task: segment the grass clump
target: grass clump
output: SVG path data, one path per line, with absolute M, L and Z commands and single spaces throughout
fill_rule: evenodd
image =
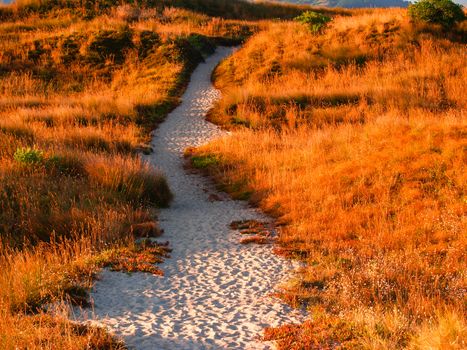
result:
M 85 169 L 85 165 L 83 160 L 78 156 L 71 153 L 63 153 L 61 154 L 55 154 L 49 157 L 46 161 L 46 168 L 51 171 L 55 174 L 58 175 L 76 177 L 83 177 L 88 175 Z
M 163 259 L 169 257 L 168 253 L 171 251 L 167 245 L 163 245 L 146 240 L 142 242 L 133 244 L 130 246 L 103 252 L 98 259 L 103 261 L 103 266 L 108 267 L 112 270 L 129 273 L 136 272 L 143 272 L 150 273 L 154 275 L 163 276 L 163 271 L 155 265 L 163 262 Z
M 198 169 L 205 169 L 209 167 L 214 166 L 219 164 L 219 160 L 215 156 L 211 155 L 202 155 L 200 156 L 194 156 L 191 158 L 191 162 L 194 167 Z
M 152 205 L 162 207 L 167 207 L 172 199 L 172 194 L 164 177 L 153 169 L 150 165 L 139 160 L 135 160 L 126 158 L 118 158 L 111 161 L 103 159 L 97 159 L 88 163 L 86 169 L 90 179 L 103 188 L 120 194 L 128 202 L 138 205 Z
M 276 328 L 266 328 L 263 340 L 269 341 L 276 341 L 278 349 L 285 349 L 295 350 L 304 349 L 329 349 L 337 346 L 344 349 L 360 349 L 359 340 L 364 334 L 364 330 L 356 325 L 350 324 L 344 321 L 332 319 L 328 319 L 323 316 L 318 316 L 312 320 L 308 320 L 300 325 L 286 325 Z
M 66 315 L 61 313 L 53 317 L 45 313 L 33 315 L 14 315 L 8 318 L 1 317 L 0 330 L 0 347 L 3 349 L 22 349 L 41 350 L 45 348 L 80 350 L 88 348 L 107 350 L 123 350 L 127 349 L 122 341 L 113 337 L 104 328 L 71 322 L 67 319 Z

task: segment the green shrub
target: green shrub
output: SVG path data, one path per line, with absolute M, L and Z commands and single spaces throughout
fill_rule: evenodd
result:
M 312 11 L 306 11 L 299 16 L 295 18 L 295 20 L 301 23 L 305 24 L 309 26 L 312 32 L 317 33 L 322 31 L 327 25 L 331 20 L 331 18 L 322 14 Z
M 44 155 L 42 151 L 36 149 L 28 148 L 18 148 L 15 153 L 14 155 L 14 159 L 18 162 L 24 164 L 40 164 L 42 163 L 44 159 Z
M 214 44 L 206 37 L 202 35 L 196 34 L 191 34 L 187 39 L 190 43 L 193 46 L 199 51 L 205 55 L 213 54 L 216 48 Z
M 411 19 L 416 22 L 424 22 L 442 25 L 446 29 L 451 27 L 457 23 L 462 21 L 466 18 L 461 5 L 456 4 L 450 0 L 421 0 L 416 3 L 409 6 L 408 13 Z
M 216 165 L 219 163 L 216 157 L 212 155 L 203 155 L 201 156 L 196 156 L 192 157 L 191 161 L 193 166 L 194 167 L 198 169 L 204 169 L 210 166 Z

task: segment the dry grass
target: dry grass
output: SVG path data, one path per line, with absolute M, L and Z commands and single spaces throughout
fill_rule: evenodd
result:
M 183 9 L 163 6 L 139 9 L 128 6 L 100 9 L 96 13 L 82 12 L 80 6 L 58 9 L 54 1 L 22 1 L 11 7 L 0 7 L 0 315 L 0 349 L 122 349 L 123 345 L 103 330 L 70 322 L 67 317 L 69 303 L 83 305 L 87 304 L 87 292 L 97 271 L 104 266 L 121 271 L 143 271 L 159 275 L 163 272 L 156 266 L 170 251 L 166 246 L 135 244 L 133 236 L 159 234 L 153 207 L 168 206 L 172 197 L 164 177 L 140 158 L 140 151 L 148 152 L 149 133 L 176 104 L 191 71 L 219 42 L 230 43 L 239 42 L 257 28 L 256 24 L 210 17 Z M 52 311 L 51 307 L 64 304 L 63 310 Z
M 453 45 L 446 39 L 434 38 L 420 29 L 413 29 L 402 16 L 401 10 L 396 10 L 392 16 L 368 15 L 364 15 L 354 18 L 340 17 L 335 20 L 331 29 L 321 36 L 315 37 L 301 24 L 278 24 L 257 35 L 242 49 L 242 53 L 223 63 L 216 73 L 216 85 L 229 92 L 211 116 L 212 121 L 228 126 L 241 125 L 256 129 L 271 125 L 276 128 L 291 127 L 304 124 L 320 127 L 331 124 L 346 123 L 363 123 L 389 111 L 407 115 L 417 109 L 443 112 L 448 109 L 461 109 L 466 107 L 459 81 L 465 74 L 463 45 Z
M 162 12 L 165 8 L 172 7 L 178 9 L 186 9 L 198 13 L 202 13 L 212 17 L 220 17 L 228 19 L 255 20 L 276 19 L 290 19 L 311 8 L 310 6 L 286 4 L 269 1 L 225 0 L 205 0 L 201 1 L 197 0 L 143 0 L 138 3 L 138 9 L 135 9 L 130 5 L 124 3 L 116 13 L 125 19 L 132 20 L 141 16 L 147 16 L 158 12 Z M 8 8 L 3 9 L 5 15 L 22 17 L 27 15 L 32 11 L 36 11 L 41 13 L 57 11 L 58 7 L 62 12 L 68 12 L 89 18 L 115 11 L 114 6 L 121 5 L 121 2 L 111 2 L 99 0 L 92 2 L 93 6 L 76 0 L 67 1 L 59 0 L 17 0 L 13 5 Z M 314 7 L 315 10 L 328 14 L 338 14 L 349 15 L 350 11 L 343 9 L 334 9 L 322 7 Z M 3 13 L 0 10 L 0 19 Z
M 98 248 L 89 237 L 83 237 L 72 241 L 45 243 L 19 251 L 3 245 L 0 260 L 1 271 L 0 278 L 0 348 L 5 349 L 81 349 L 91 347 L 102 349 L 123 349 L 122 345 L 102 329 L 71 323 L 67 317 L 69 310 L 63 301 L 85 306 L 87 302 L 87 290 L 90 285 L 99 265 L 92 261 Z
M 314 318 L 302 324 L 266 330 L 265 338 L 277 340 L 281 349 L 344 347 L 353 348 L 465 349 L 466 337 L 465 306 L 465 160 L 465 49 L 465 24 L 447 36 L 436 28 L 412 27 L 401 10 L 318 10 L 336 17 L 330 29 L 316 37 L 299 24 L 274 21 L 251 21 L 279 17 L 291 19 L 306 8 L 227 1 L 159 1 L 151 5 L 108 7 L 108 3 L 98 2 L 90 9 L 77 2 L 28 0 L 0 9 L 0 285 L 0 348 L 122 349 L 122 345 L 101 329 L 74 324 L 66 318 L 67 309 L 47 310 L 64 302 L 86 304 L 86 291 L 101 266 L 127 271 L 140 270 L 160 274 L 155 264 L 167 254 L 167 247 L 135 246 L 132 234 L 159 234 L 151 207 L 167 205 L 172 197 L 163 177 L 139 159 L 139 151 L 147 151 L 148 133 L 174 106 L 192 68 L 219 43 L 238 43 L 258 31 L 245 47 L 219 67 L 214 78 L 225 95 L 212 114 L 212 120 L 239 131 L 198 151 L 196 167 L 214 171 L 224 187 L 238 198 L 249 198 L 283 223 L 277 253 L 305 260 L 308 264 L 282 291 L 281 296 L 295 305 L 307 305 Z
M 76 350 L 89 349 L 124 350 L 126 348 L 122 342 L 116 340 L 103 329 L 70 322 L 66 315 L 58 314 L 53 316 L 43 313 L 34 315 L 6 314 L 2 309 L 0 319 L 0 347 L 3 349 L 20 349 L 43 350 L 65 349 Z
M 358 14 L 353 17 L 338 17 L 323 36 L 314 36 L 301 26 L 293 23 L 273 24 L 265 31 L 257 34 L 236 54 L 220 66 L 216 73 L 216 83 L 224 90 L 224 97 L 211 115 L 212 119 L 236 131 L 230 136 L 214 142 L 196 152 L 197 159 L 215 159 L 216 163 L 208 167 L 227 190 L 248 195 L 251 201 L 278 218 L 283 227 L 276 252 L 308 262 L 306 266 L 291 282 L 284 286 L 282 296 L 293 304 L 307 306 L 313 318 L 303 324 L 267 330 L 266 339 L 277 340 L 280 349 L 362 348 L 371 349 L 417 348 L 458 349 L 466 347 L 466 220 L 465 173 L 467 128 L 465 114 L 467 101 L 461 89 L 466 83 L 465 51 L 457 33 L 445 40 L 437 28 L 414 28 L 406 21 L 403 9 L 392 11 Z

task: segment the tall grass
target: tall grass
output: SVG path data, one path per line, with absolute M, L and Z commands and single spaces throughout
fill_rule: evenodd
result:
M 140 152 L 151 152 L 148 146 L 149 133 L 176 104 L 191 71 L 218 42 L 239 42 L 256 29 L 256 24 L 239 21 L 214 19 L 209 16 L 171 7 L 146 8 L 140 9 L 130 6 L 106 8 L 90 14 L 81 12 L 77 2 L 67 2 L 73 10 L 56 7 L 61 2 L 51 1 L 17 2 L 14 7 L 0 8 L 0 162 L 0 349 L 56 349 L 120 349 L 124 346 L 102 329 L 71 322 L 68 317 L 69 304 L 86 305 L 87 292 L 97 271 L 104 265 L 110 265 L 117 269 L 139 269 L 158 274 L 162 272 L 152 265 L 159 262 L 168 248 L 148 247 L 147 263 L 133 266 L 134 254 L 140 252 L 132 242 L 139 226 L 147 228 L 142 234 L 158 234 L 154 208 L 168 206 L 172 197 L 164 176 L 141 159 Z M 127 261 L 118 261 L 119 255 L 126 255 Z
M 211 167 L 211 171 L 227 190 L 250 195 L 250 200 L 276 217 L 282 227 L 276 253 L 305 261 L 306 266 L 283 287 L 280 296 L 294 305 L 306 305 L 312 318 L 301 325 L 287 325 L 266 331 L 264 338 L 277 341 L 280 349 L 331 348 L 337 344 L 347 348 L 384 349 L 407 348 L 461 349 L 467 342 L 465 312 L 466 231 L 465 172 L 466 98 L 460 89 L 466 82 L 465 51 L 461 43 L 438 36 L 436 28 L 413 27 L 408 23 L 403 10 L 391 10 L 380 17 L 381 12 L 336 18 L 325 34 L 315 36 L 296 23 L 272 24 L 267 30 L 257 34 L 238 52 L 220 65 L 215 74 L 216 83 L 225 94 L 211 115 L 211 119 L 236 131 L 231 135 L 198 149 L 197 154 L 213 156 L 219 160 L 220 167 Z
M 228 19 L 254 20 L 294 18 L 302 12 L 312 7 L 308 6 L 287 4 L 280 4 L 276 2 L 264 1 L 230 0 L 146 0 L 138 2 L 138 7 L 142 9 L 151 9 L 162 10 L 167 7 L 173 7 L 179 9 L 186 9 L 213 17 L 220 17 Z M 71 1 L 57 0 L 18 0 L 11 6 L 9 14 L 14 14 L 18 16 L 22 16 L 26 15 L 32 11 L 37 12 L 52 12 L 58 8 L 87 17 L 92 17 L 106 13 L 122 3 L 115 1 L 94 1 L 91 6 L 76 0 Z M 348 15 L 350 11 L 342 9 L 333 9 L 322 7 L 313 9 L 328 14 L 343 14 Z M 135 14 L 140 10 L 132 12 Z

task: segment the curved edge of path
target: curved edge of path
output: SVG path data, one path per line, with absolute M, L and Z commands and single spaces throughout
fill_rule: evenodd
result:
M 229 224 L 235 220 L 249 219 L 268 220 L 258 211 L 251 208 L 244 202 L 234 201 L 226 197 L 219 201 L 210 201 L 210 195 L 216 193 L 211 184 L 201 176 L 186 173 L 183 168 L 183 151 L 190 146 L 198 146 L 224 134 L 219 128 L 205 120 L 206 114 L 221 94 L 211 84 L 211 73 L 219 62 L 233 52 L 232 48 L 221 47 L 194 71 L 181 103 L 166 119 L 154 133 L 152 144 L 154 153 L 145 158 L 165 174 L 175 197 L 172 207 L 160 211 L 160 223 L 165 232 L 163 240 L 169 240 L 173 249 L 171 256 L 161 266 L 165 273 L 164 277 L 140 273 L 128 274 L 104 270 L 93 288 L 91 295 L 95 305 L 92 316 L 96 322 L 110 327 L 117 335 L 122 336 L 129 347 L 136 349 L 270 349 L 272 344 L 260 342 L 259 337 L 265 327 L 302 320 L 303 315 L 269 296 L 276 286 L 289 275 L 293 263 L 272 254 L 271 246 L 245 245 L 238 244 L 240 233 L 230 229 Z

